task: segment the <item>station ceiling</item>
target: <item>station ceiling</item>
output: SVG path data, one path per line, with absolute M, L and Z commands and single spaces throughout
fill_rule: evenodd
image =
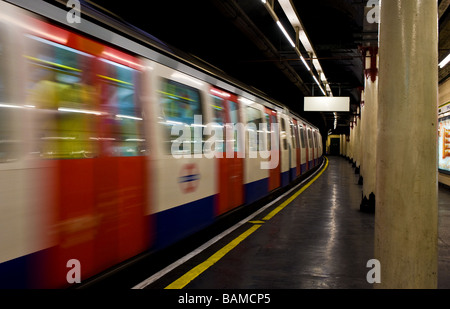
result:
M 337 129 L 333 131 L 334 123 L 334 113 L 316 113 L 303 111 L 303 101 L 305 96 L 321 96 L 322 92 L 268 12 L 261 0 L 212 0 L 190 1 L 170 0 L 145 2 L 132 0 L 126 2 L 102 0 L 87 0 L 88 3 L 99 5 L 114 15 L 177 48 L 198 57 L 244 83 L 260 90 L 289 107 L 324 130 L 331 130 L 338 134 L 348 133 L 350 120 L 356 112 L 360 101 L 360 91 L 364 85 L 364 71 L 361 47 L 377 43 L 377 30 L 366 22 L 368 0 L 290 0 L 295 8 L 317 56 L 334 96 L 350 96 L 351 108 L 350 113 L 338 113 Z M 439 61 L 450 53 L 450 19 L 449 8 L 450 0 L 439 0 L 439 30 L 440 34 L 439 53 Z M 273 9 L 291 37 L 295 38 L 295 31 L 276 0 Z M 439 80 L 443 81 L 450 76 L 450 64 L 439 70 Z M 309 64 L 312 60 L 306 51 L 302 49 L 302 54 Z

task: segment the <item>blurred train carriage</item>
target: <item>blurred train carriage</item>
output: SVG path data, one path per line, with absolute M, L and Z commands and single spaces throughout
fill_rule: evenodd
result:
M 322 139 L 318 129 L 279 104 L 232 81 L 228 77 L 210 73 L 163 50 L 156 50 L 143 43 L 139 44 L 102 27 L 101 20 L 96 24 L 86 21 L 91 30 L 87 33 L 67 28 L 64 10 L 53 8 L 33 13 L 4 2 L 0 3 L 0 287 L 66 287 L 67 261 L 75 258 L 81 262 L 82 279 L 86 279 L 147 250 L 160 250 L 213 223 L 221 216 L 238 207 L 243 207 L 296 180 L 322 161 Z M 204 129 L 212 122 L 221 133 L 222 139 L 215 143 L 215 151 L 223 154 L 210 159 L 205 152 L 205 141 L 209 138 Z M 186 126 L 193 133 L 174 150 L 174 141 L 181 136 L 172 133 L 175 125 Z M 248 124 L 254 124 L 263 137 L 250 142 Z M 248 153 L 265 149 L 270 151 L 270 158 L 252 157 Z M 277 156 L 276 168 L 261 169 L 261 163 L 270 161 Z M 115 38 L 116 45 L 107 43 L 111 37 Z M 281 130 L 272 130 L 276 123 Z

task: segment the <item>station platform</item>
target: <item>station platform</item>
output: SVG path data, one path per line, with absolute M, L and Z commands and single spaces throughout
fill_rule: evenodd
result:
M 367 282 L 366 275 L 369 270 L 366 266 L 368 260 L 373 259 L 374 215 L 360 212 L 361 188 L 358 184 L 358 178 L 348 161 L 340 157 L 329 157 L 327 166 L 323 169 L 321 174 L 307 180 L 286 198 L 258 214 L 230 233 L 197 254 L 172 266 L 173 270 L 139 284 L 134 288 L 238 289 L 369 289 L 373 286 Z
M 329 156 L 322 168 L 286 193 L 241 221 L 234 226 L 211 238 L 207 238 L 191 251 L 174 258 L 170 255 L 159 259 L 168 261 L 157 268 L 156 263 L 144 261 L 146 267 L 152 267 L 152 272 L 144 270 L 142 266 L 136 267 L 139 274 L 139 280 L 128 280 L 131 285 L 127 285 L 123 278 L 99 287 L 108 288 L 159 289 L 204 289 L 227 290 L 262 289 L 371 289 L 375 286 L 367 281 L 367 274 L 370 269 L 366 266 L 368 261 L 374 258 L 374 234 L 375 214 L 360 212 L 362 186 L 358 184 L 359 176 L 349 161 L 341 157 Z M 450 289 L 450 188 L 439 184 L 439 250 L 438 289 Z
M 358 211 L 361 200 L 361 187 L 358 183 L 359 176 L 345 158 L 330 156 L 328 160 L 328 165 L 321 175 L 317 177 L 314 182 L 306 181 L 302 189 L 296 188 L 291 195 L 292 201 L 281 209 L 270 208 L 261 213 L 186 262 L 179 265 L 166 275 L 147 284 L 142 284 L 136 288 L 234 289 L 373 289 L 373 284 L 368 283 L 366 277 L 369 270 L 366 265 L 369 260 L 373 259 L 375 215 Z M 439 279 L 438 288 L 445 289 L 450 288 L 450 280 L 448 275 L 450 268 L 450 189 L 439 185 Z
M 326 170 L 313 183 L 288 205 L 269 220 L 263 220 L 265 213 L 251 221 L 263 222 L 259 228 L 211 267 L 189 283 L 185 288 L 200 289 L 208 288 L 217 289 L 300 289 L 373 288 L 366 280 L 367 271 L 366 262 L 373 258 L 374 215 L 359 212 L 359 206 L 361 199 L 361 188 L 358 184 L 358 178 L 348 161 L 339 157 L 330 157 Z

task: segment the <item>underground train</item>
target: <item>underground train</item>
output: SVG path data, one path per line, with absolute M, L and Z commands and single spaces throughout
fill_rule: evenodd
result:
M 0 288 L 65 288 L 72 284 L 68 278 L 71 261 L 79 261 L 82 281 L 142 253 L 165 248 L 212 224 L 234 209 L 248 205 L 289 184 L 322 163 L 322 138 L 318 128 L 256 90 L 245 86 L 203 64 L 182 58 L 172 49 L 124 24 L 118 31 L 112 18 L 94 14 L 95 10 L 78 24 L 67 23 L 67 10 L 42 1 L 17 1 L 0 1 Z

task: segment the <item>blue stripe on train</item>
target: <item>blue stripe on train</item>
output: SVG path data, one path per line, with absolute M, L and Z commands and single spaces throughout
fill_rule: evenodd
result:
M 28 277 L 27 270 L 31 267 L 29 267 L 31 259 L 30 256 L 32 255 L 26 255 L 0 264 L 0 289 L 22 289 L 29 288 L 28 283 L 29 279 Z
M 282 172 L 281 175 L 281 187 L 283 187 L 289 184 L 290 181 L 289 176 L 289 171 L 285 171 L 287 172 Z
M 0 289 L 23 289 L 48 288 L 48 287 L 41 285 L 41 280 L 47 276 L 46 270 L 42 268 L 42 264 L 41 262 L 45 260 L 49 250 L 52 249 L 45 249 L 40 251 L 39 251 L 23 256 L 1 263 L 0 264 Z
M 210 196 L 200 200 L 191 202 L 165 211 L 154 214 L 154 221 L 156 225 L 156 237 L 154 245 L 154 249 L 161 249 L 170 245 L 200 230 L 213 223 L 214 219 L 214 196 Z
M 245 184 L 245 203 L 248 204 L 252 203 L 265 196 L 268 192 L 269 179 L 265 178 L 251 183 Z
M 297 177 L 297 168 L 295 167 L 293 168 L 291 168 L 290 171 L 290 181 L 292 181 L 296 179 Z
M 305 164 L 301 164 L 301 174 L 303 175 L 307 170 L 306 166 L 307 166 L 306 162 Z

